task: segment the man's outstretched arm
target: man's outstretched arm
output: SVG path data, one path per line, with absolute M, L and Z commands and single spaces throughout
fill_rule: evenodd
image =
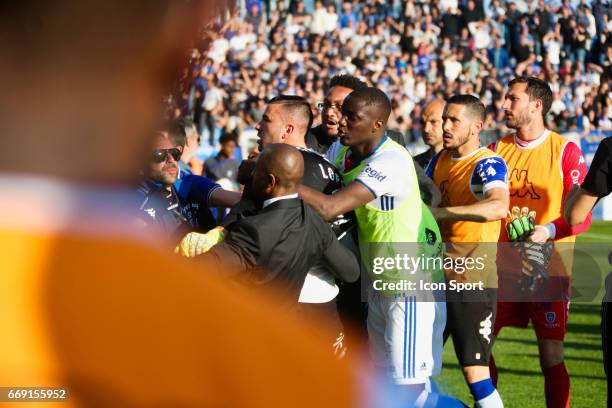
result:
M 348 212 L 364 205 L 376 198 L 375 194 L 363 183 L 358 180 L 353 182 L 331 195 L 327 195 L 323 194 L 303 185 L 300 186 L 298 191 L 301 198 L 317 212 L 324 220 L 329 221 L 333 220 L 338 216 Z

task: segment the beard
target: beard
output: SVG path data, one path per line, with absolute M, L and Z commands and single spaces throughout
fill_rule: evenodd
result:
M 450 150 L 455 150 L 459 148 L 469 141 L 470 133 L 469 128 L 464 135 L 458 137 L 449 144 L 448 144 L 443 148 Z
M 178 164 L 174 164 L 172 165 L 168 164 L 163 167 L 160 171 L 153 175 L 153 179 L 158 182 L 162 183 L 163 185 L 168 186 L 174 184 L 178 178 L 179 168 Z
M 522 111 L 515 114 L 510 118 L 506 118 L 506 126 L 509 128 L 514 129 L 518 129 L 524 126 L 530 122 L 530 119 L 526 110 L 526 109 Z

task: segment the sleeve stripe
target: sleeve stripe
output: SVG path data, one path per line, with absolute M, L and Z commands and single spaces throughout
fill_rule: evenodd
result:
M 394 209 L 394 196 L 390 196 L 382 195 L 384 196 L 380 196 L 380 202 L 381 210 L 385 211 L 389 211 Z
M 486 192 L 492 189 L 497 188 L 502 188 L 507 191 L 509 191 L 508 185 L 504 181 L 498 180 L 494 180 L 492 181 L 487 183 L 483 185 L 483 194 L 486 194 Z

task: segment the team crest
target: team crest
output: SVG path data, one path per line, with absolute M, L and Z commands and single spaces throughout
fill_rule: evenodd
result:
M 427 244 L 432 245 L 434 245 L 437 241 L 437 237 L 435 232 L 428 228 L 425 228 L 425 236 Z
M 550 324 L 554 323 L 556 319 L 556 313 L 551 311 L 547 312 L 545 314 L 546 321 Z

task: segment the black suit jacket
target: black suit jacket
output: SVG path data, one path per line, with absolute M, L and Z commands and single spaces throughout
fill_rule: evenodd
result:
M 243 283 L 253 286 L 281 286 L 281 296 L 288 302 L 297 305 L 299 294 L 308 271 L 314 265 L 323 261 L 327 262 L 330 271 L 341 280 L 348 282 L 357 281 L 360 272 L 358 260 L 354 254 L 339 243 L 328 224 L 311 208 L 298 198 L 277 201 L 258 211 L 246 211 L 239 215 L 237 220 L 226 227 L 228 234 L 224 242 L 215 247 L 206 255 L 223 264 L 229 274 L 234 276 Z

